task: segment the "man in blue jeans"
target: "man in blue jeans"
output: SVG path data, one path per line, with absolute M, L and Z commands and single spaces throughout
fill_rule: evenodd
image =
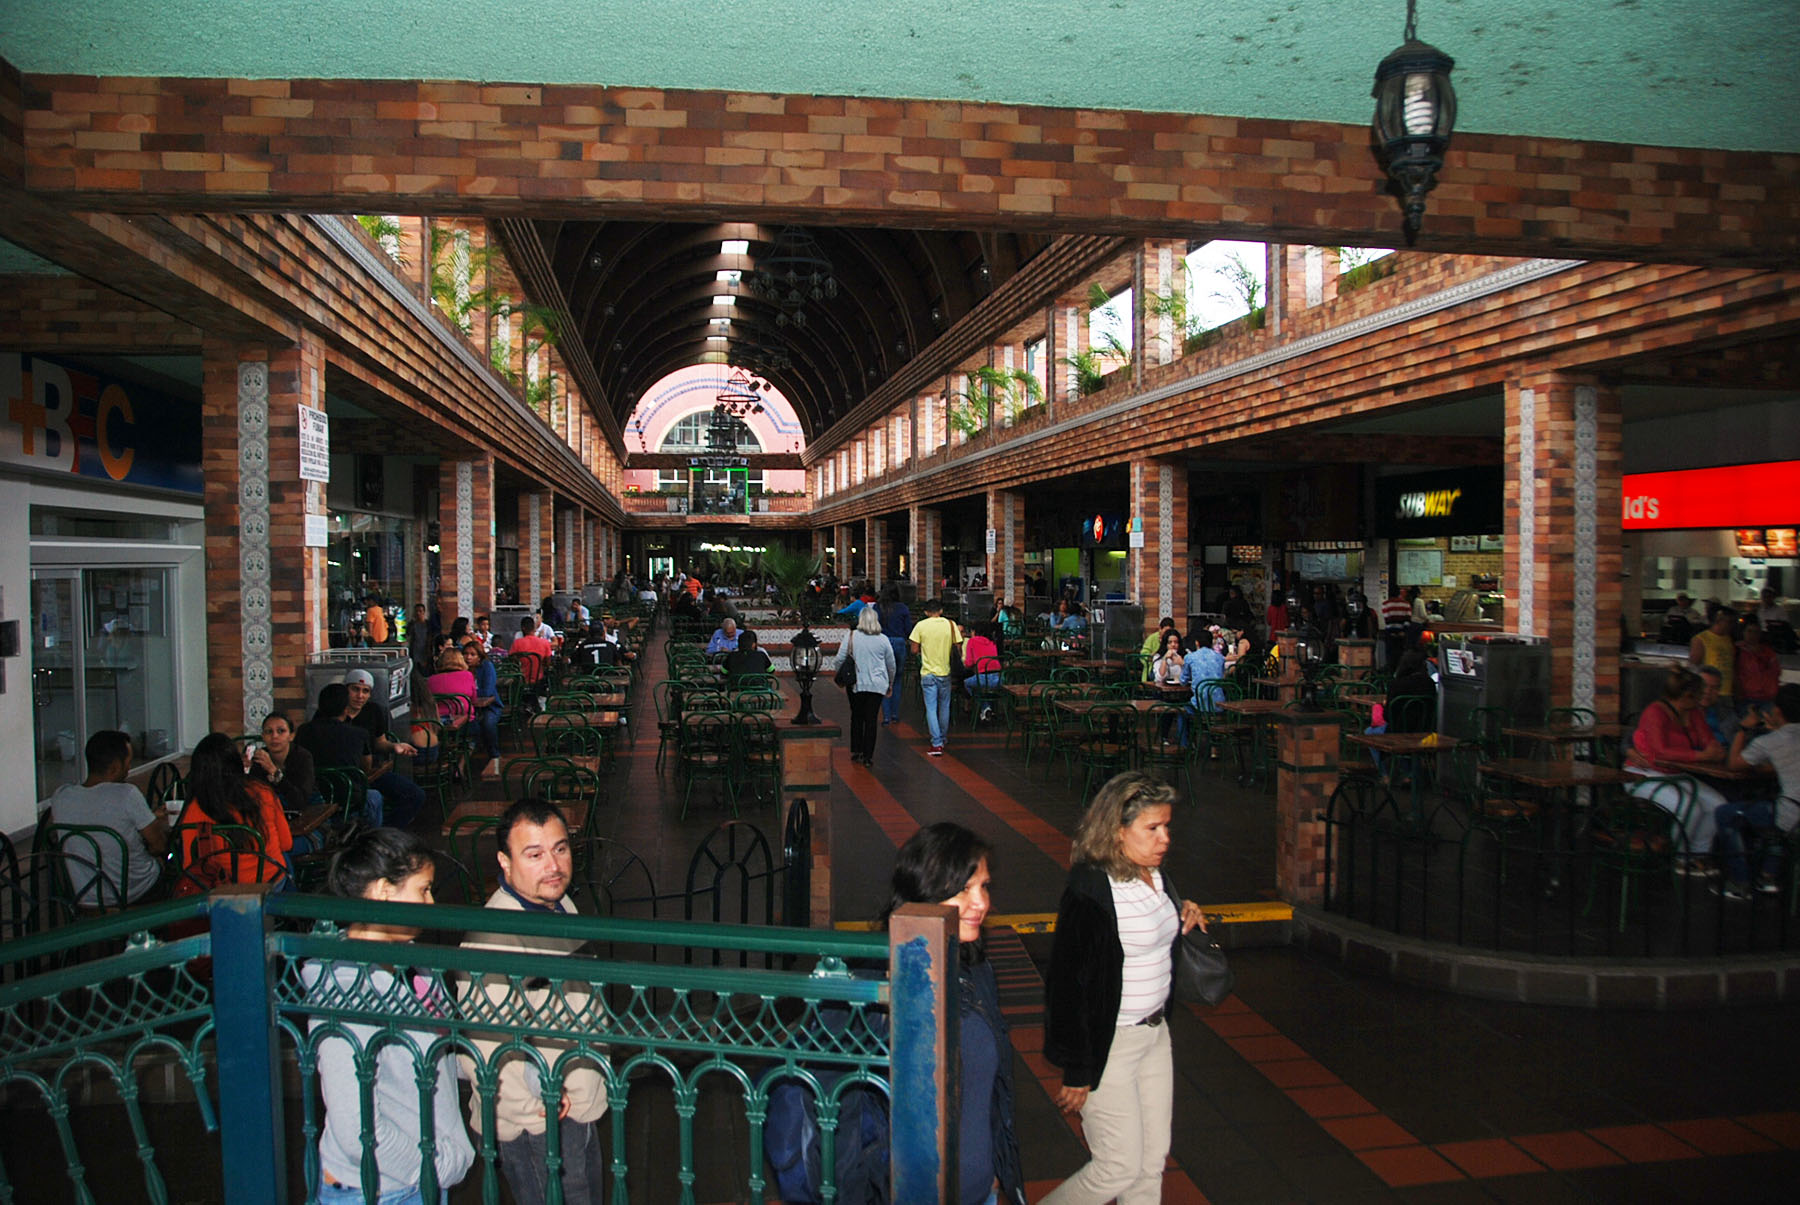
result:
M 921 657 L 921 683 L 930 743 L 929 756 L 942 756 L 949 723 L 952 684 L 951 667 L 953 650 L 963 642 L 958 626 L 942 615 L 942 599 L 934 598 L 923 604 L 927 617 L 914 627 L 908 638 L 908 649 Z
M 1725 866 L 1726 878 L 1720 892 L 1732 899 L 1747 899 L 1751 892 L 1750 869 L 1745 852 L 1745 830 L 1770 840 L 1754 889 L 1770 893 L 1779 893 L 1780 835 L 1791 832 L 1800 818 L 1800 721 L 1800 684 L 1788 683 L 1778 689 L 1774 704 L 1740 719 L 1729 750 L 1728 764 L 1732 770 L 1771 773 L 1778 778 L 1779 799 L 1734 800 L 1719 807 L 1714 815 L 1718 826 L 1713 848 Z
M 910 610 L 900 598 L 898 588 L 890 586 L 879 605 L 883 633 L 887 636 L 894 652 L 897 671 L 903 673 L 908 654 L 908 636 L 913 626 Z M 901 681 L 896 680 L 894 689 L 882 698 L 883 724 L 895 723 L 899 720 Z

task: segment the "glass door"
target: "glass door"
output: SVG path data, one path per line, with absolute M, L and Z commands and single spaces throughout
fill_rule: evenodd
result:
M 75 686 L 80 672 L 76 617 L 77 572 L 34 572 L 31 582 L 31 654 L 37 799 L 45 799 L 63 784 L 81 780 L 80 750 L 86 739 L 81 737 L 80 702 Z
M 171 626 L 172 571 L 166 567 L 116 567 L 89 569 L 35 569 L 32 580 L 32 668 L 39 799 L 82 776 L 81 752 L 89 735 L 104 728 L 125 731 L 139 761 L 172 754 L 178 735 L 176 641 Z

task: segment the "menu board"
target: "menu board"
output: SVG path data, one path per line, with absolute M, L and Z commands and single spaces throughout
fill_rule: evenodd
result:
M 1800 555 L 1800 540 L 1797 540 L 1797 529 L 1767 529 L 1765 533 L 1765 543 L 1770 557 L 1794 558 Z
M 1400 585 L 1438 586 L 1442 584 L 1442 572 L 1443 552 L 1437 549 L 1396 548 L 1396 582 Z

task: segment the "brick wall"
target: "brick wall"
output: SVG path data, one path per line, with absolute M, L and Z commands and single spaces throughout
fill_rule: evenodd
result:
M 278 208 L 594 217 L 708 218 L 728 206 L 747 220 L 812 220 L 823 206 L 845 221 L 966 229 L 1075 230 L 1154 235 L 1178 226 L 1295 243 L 1356 243 L 1401 228 L 1363 125 L 1193 115 L 817 96 L 392 80 L 238 80 L 26 75 L 22 129 L 0 118 L 0 135 L 24 143 L 26 186 L 71 208 L 213 210 Z M 1761 262 L 1800 255 L 1800 196 L 1791 155 L 1462 133 L 1451 148 L 1418 243 L 1431 251 L 1484 247 L 1514 253 Z

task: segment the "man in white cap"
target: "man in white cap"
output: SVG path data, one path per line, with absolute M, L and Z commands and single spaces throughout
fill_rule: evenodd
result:
M 417 751 L 408 741 L 396 741 L 390 731 L 391 719 L 385 707 L 373 699 L 374 677 L 367 669 L 351 669 L 342 680 L 349 693 L 349 705 L 344 719 L 368 733 L 374 762 L 369 785 L 380 793 L 384 802 L 384 823 L 390 827 L 406 828 L 425 802 L 424 792 L 414 781 L 393 772 L 393 758 L 413 756 Z

